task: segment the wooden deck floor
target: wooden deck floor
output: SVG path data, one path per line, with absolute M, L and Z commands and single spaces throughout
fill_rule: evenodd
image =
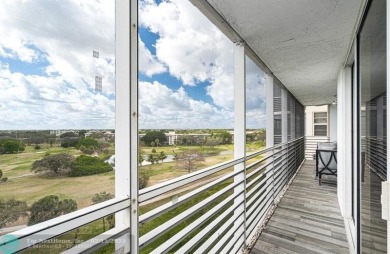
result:
M 250 252 L 254 254 L 270 253 L 349 253 L 348 245 L 343 220 L 340 213 L 336 193 L 336 185 L 324 183 L 320 186 L 315 178 L 315 161 L 306 161 L 273 214 L 265 229 Z

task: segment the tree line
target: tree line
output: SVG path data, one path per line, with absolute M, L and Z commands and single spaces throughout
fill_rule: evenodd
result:
M 77 202 L 72 199 L 61 199 L 55 195 L 48 195 L 36 201 L 29 207 L 26 202 L 14 199 L 4 200 L 0 198 L 0 229 L 11 223 L 12 223 L 22 218 L 28 217 L 27 225 L 32 225 L 52 219 L 57 217 L 77 210 Z M 91 199 L 91 204 L 96 204 L 114 198 L 113 194 L 105 192 L 101 192 L 95 194 Z M 112 215 L 102 218 L 103 224 L 103 231 L 106 231 L 106 220 L 108 224 L 108 228 L 113 228 L 115 224 L 114 217 L 115 216 Z

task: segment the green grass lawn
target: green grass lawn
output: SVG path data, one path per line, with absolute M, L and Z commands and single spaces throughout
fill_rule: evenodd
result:
M 76 156 L 82 154 L 79 150 L 72 148 L 64 148 L 57 146 L 43 145 L 41 150 L 35 151 L 33 146 L 27 146 L 23 153 L 15 154 L 6 154 L 0 155 L 0 167 L 3 171 L 5 177 L 9 177 L 8 181 L 4 183 L 0 183 L 0 199 L 8 199 L 13 198 L 24 201 L 29 205 L 41 198 L 48 195 L 58 195 L 60 199 L 71 198 L 77 202 L 79 209 L 92 205 L 91 199 L 94 194 L 105 191 L 111 193 L 115 193 L 115 171 L 97 175 L 78 177 L 56 176 L 51 176 L 35 174 L 31 173 L 31 166 L 34 161 L 43 158 L 46 153 L 54 154 L 63 152 L 70 153 Z M 150 173 L 149 186 L 183 175 L 188 174 L 187 170 L 177 168 L 175 162 L 169 162 L 139 167 L 141 170 L 148 170 Z M 223 184 L 205 192 L 192 200 L 186 203 L 156 219 L 141 226 L 140 233 L 143 234 L 154 228 L 219 190 L 228 183 Z M 155 147 L 158 153 L 164 151 L 167 155 L 190 149 L 198 149 L 207 154 L 218 154 L 223 151 L 233 151 L 233 145 L 220 145 L 213 148 L 208 147 L 190 146 L 173 146 Z M 141 253 L 146 253 L 153 249 L 161 243 L 193 221 L 208 209 L 202 210 L 199 214 L 190 218 L 176 227 L 152 244 L 144 249 Z M 83 226 L 79 233 L 80 240 L 86 240 L 102 232 L 100 220 Z M 199 169 L 208 167 L 228 160 L 233 159 L 233 152 L 227 152 L 222 155 L 206 156 L 204 161 L 199 167 Z M 170 197 L 155 203 L 141 207 L 141 213 L 145 213 L 157 206 L 170 201 Z M 113 246 L 112 244 L 95 253 L 113 253 Z M 247 150 L 254 151 L 262 148 L 257 144 L 253 143 L 247 145 Z M 67 239 L 73 239 L 77 231 L 72 231 L 60 237 Z M 141 148 L 145 154 L 151 153 L 152 148 L 148 147 Z M 43 253 L 38 249 L 32 249 L 25 253 Z M 209 178 L 229 172 L 233 169 L 228 169 Z M 114 154 L 114 147 L 109 147 L 110 154 Z M 19 224 L 26 223 L 26 219 L 18 221 Z M 44 253 L 57 253 L 56 249 Z M 189 188 L 181 194 L 191 191 Z

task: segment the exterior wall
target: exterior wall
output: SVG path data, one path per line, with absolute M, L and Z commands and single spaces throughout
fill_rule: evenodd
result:
M 305 109 L 305 158 L 308 160 L 314 160 L 315 158 L 315 151 L 317 147 L 318 142 L 328 142 L 330 141 L 329 136 L 329 127 L 331 123 L 329 115 L 330 115 L 329 110 L 329 106 L 327 105 L 323 105 L 325 106 L 307 106 Z M 314 136 L 314 113 L 316 113 L 317 112 L 327 112 L 328 114 L 328 120 L 327 127 L 328 131 L 327 132 L 327 136 Z
M 337 92 L 337 130 L 338 167 L 337 188 L 337 195 L 341 213 L 344 219 L 346 232 L 350 247 L 351 252 L 355 252 L 357 238 L 355 225 L 353 221 L 352 188 L 352 129 L 352 84 L 351 67 L 347 66 L 341 70 L 338 77 Z
M 313 125 L 314 121 L 314 113 L 317 112 L 329 112 L 328 109 L 328 105 L 323 105 L 325 106 L 307 106 L 305 109 L 306 120 L 305 121 L 305 136 L 314 136 L 314 129 Z M 329 113 L 328 115 L 328 137 L 329 135 Z
M 336 141 L 337 139 L 337 105 L 332 104 L 330 105 L 329 106 L 329 124 L 328 122 L 329 133 L 328 135 L 330 139 L 330 141 Z

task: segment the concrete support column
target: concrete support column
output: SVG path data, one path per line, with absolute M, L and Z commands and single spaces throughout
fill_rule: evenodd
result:
M 270 147 L 274 146 L 274 102 L 273 87 L 274 85 L 273 80 L 273 76 L 270 74 L 266 74 L 265 78 L 266 90 L 266 147 Z
M 292 100 L 290 101 L 292 101 L 290 109 L 290 113 L 291 117 L 290 119 L 291 123 L 291 140 L 295 140 L 296 138 L 296 128 L 295 123 L 296 123 L 295 119 L 296 117 L 295 106 L 296 104 L 294 99 L 292 97 Z
M 288 128 L 287 121 L 287 90 L 284 88 L 282 88 L 281 91 L 281 96 L 282 120 L 282 143 L 288 142 L 287 141 L 287 126 Z
M 382 140 L 384 136 L 383 129 L 383 125 L 384 117 L 383 119 L 384 105 L 383 107 L 384 101 L 384 97 L 382 96 L 380 96 L 377 100 L 376 113 L 377 111 L 377 138 L 378 140 Z M 368 138 L 368 135 L 367 136 Z
M 116 161 L 115 180 L 115 197 L 127 197 L 131 199 L 131 207 L 115 214 L 115 226 L 122 228 L 129 227 L 129 232 L 122 236 L 119 240 L 115 242 L 116 253 L 139 253 L 138 244 L 139 235 L 138 224 L 138 118 L 138 14 L 138 0 L 124 1 L 116 0 L 116 106 L 116 114 L 115 157 Z
M 234 50 L 234 114 L 235 118 L 234 127 L 234 159 L 245 158 L 246 154 L 246 87 L 245 72 L 246 74 L 245 65 L 245 47 L 243 43 L 236 43 Z M 245 214 L 246 206 L 246 182 L 245 161 L 234 166 L 234 171 L 238 173 L 234 178 L 234 182 L 239 184 L 234 190 L 234 195 L 238 195 L 234 202 L 235 205 L 240 204 L 238 208 L 235 210 L 235 214 L 241 214 L 235 223 L 240 225 L 236 233 L 237 234 L 242 234 L 237 244 L 241 244 L 246 242 L 246 212 Z

